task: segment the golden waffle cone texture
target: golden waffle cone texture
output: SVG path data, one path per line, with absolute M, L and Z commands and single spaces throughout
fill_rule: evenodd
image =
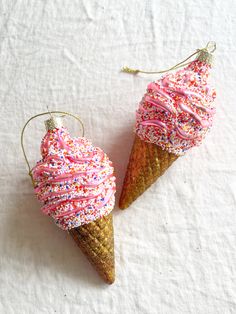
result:
M 114 246 L 114 242 L 113 221 L 112 212 L 110 214 L 88 224 L 75 228 L 71 229 L 69 232 L 77 244 L 84 254 L 88 259 L 96 270 L 104 280 L 106 282 L 110 284 L 114 283 L 115 277 L 115 269 Z
M 155 144 L 146 142 L 140 139 L 138 135 L 135 135 L 135 137 L 127 168 L 119 203 L 119 207 L 122 209 L 129 207 L 133 201 L 134 201 L 150 187 L 171 165 L 178 157 L 178 156 L 163 149 L 159 146 Z

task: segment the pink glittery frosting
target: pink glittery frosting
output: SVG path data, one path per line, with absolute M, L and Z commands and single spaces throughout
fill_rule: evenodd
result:
M 115 200 L 114 195 L 116 189 L 114 171 L 111 162 L 105 153 L 99 148 L 92 145 L 90 141 L 82 137 L 72 138 L 66 128 L 63 127 L 58 129 L 49 130 L 42 140 L 41 149 L 42 158 L 33 169 L 32 173 L 35 184 L 35 192 L 38 199 L 43 203 L 42 212 L 52 217 L 60 228 L 67 230 L 89 223 L 110 213 L 113 209 Z
M 178 155 L 183 155 L 189 149 L 200 144 L 211 127 L 215 109 L 212 105 L 216 95 L 215 90 L 209 87 L 208 82 L 209 71 L 211 67 L 209 64 L 195 60 L 186 67 L 174 73 L 167 74 L 163 76 L 158 80 L 149 84 L 145 95 L 140 103 L 136 116 L 136 133 L 143 141 L 154 143 L 171 153 Z

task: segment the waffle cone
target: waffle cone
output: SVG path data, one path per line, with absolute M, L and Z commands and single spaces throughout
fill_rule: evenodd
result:
M 135 137 L 126 173 L 124 181 L 123 186 L 122 192 L 120 197 L 119 206 L 122 209 L 129 207 L 131 203 L 135 200 L 149 188 L 171 165 L 178 157 L 177 155 L 170 153 L 159 146 L 155 144 L 146 142 L 142 140 L 135 134 Z
M 111 284 L 115 281 L 115 270 L 114 247 L 114 242 L 113 223 L 112 212 L 110 214 L 88 224 L 75 228 L 71 229 L 69 232 L 79 247 L 106 283 Z

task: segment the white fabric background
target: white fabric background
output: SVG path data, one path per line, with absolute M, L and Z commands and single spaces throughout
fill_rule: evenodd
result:
M 59 0 L 55 1 L 37 0 L 1 0 L 0 5 L 0 100 L 1 104 L 0 147 L 1 154 L 0 259 L 0 313 L 106 313 L 221 314 L 236 313 L 236 244 L 235 229 L 236 219 L 235 148 L 236 128 L 235 111 L 236 6 L 235 1 L 199 0 L 166 1 L 156 0 L 107 0 L 93 1 Z M 86 128 L 86 136 L 107 152 L 114 163 L 118 179 L 118 199 L 133 138 L 134 111 L 146 88 L 147 83 L 159 76 L 132 76 L 120 73 L 120 68 L 125 65 L 147 69 L 163 69 L 180 61 L 196 49 L 204 46 L 210 40 L 215 40 L 218 46 L 212 80 L 218 90 L 216 119 L 214 126 L 201 147 L 194 149 L 178 160 L 168 172 L 126 211 L 114 210 L 117 278 L 114 285 L 106 287 L 68 235 L 57 228 L 49 218 L 41 214 L 39 204 L 35 198 L 20 148 L 20 132 L 26 120 L 33 115 L 46 110 L 47 105 L 53 110 L 63 110 L 79 114 L 83 120 Z M 39 158 L 39 145 L 44 132 L 43 118 L 31 123 L 26 134 L 26 145 L 32 166 Z M 78 135 L 78 126 L 73 120 L 67 119 L 67 124 L 74 135 Z

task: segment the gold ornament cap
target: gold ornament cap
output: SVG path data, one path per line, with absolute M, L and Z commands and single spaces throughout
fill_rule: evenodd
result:
M 63 122 L 61 117 L 57 117 L 51 116 L 52 117 L 44 122 L 45 124 L 46 130 L 49 131 L 47 130 L 52 130 L 56 128 L 61 128 L 63 126 Z
M 210 53 L 207 51 L 201 51 L 196 58 L 196 60 L 200 60 L 198 61 L 203 62 L 211 65 L 212 64 L 214 60 L 214 56 Z
M 204 49 L 199 50 L 199 52 L 196 58 L 196 60 L 200 60 L 198 61 L 203 62 L 212 65 L 213 61 L 214 61 L 214 57 L 212 53 L 216 50 L 216 43 L 211 41 L 210 41 Z

